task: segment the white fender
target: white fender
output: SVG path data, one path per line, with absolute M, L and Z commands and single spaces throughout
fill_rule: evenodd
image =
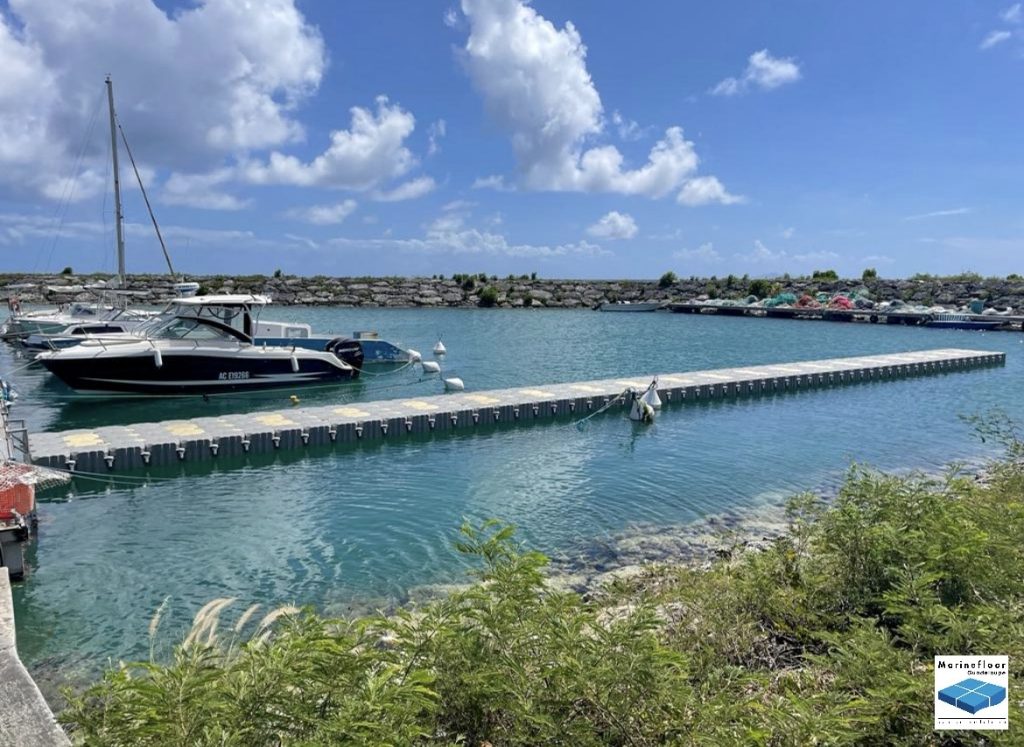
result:
M 653 423 L 655 416 L 655 410 L 651 405 L 644 401 L 643 397 L 634 390 L 631 390 L 630 394 L 631 400 L 629 419 L 636 422 Z
M 163 363 L 162 356 L 160 349 L 154 346 L 153 351 L 153 357 L 156 368 L 162 368 Z
M 293 372 L 299 372 L 300 369 L 298 357 L 293 353 L 290 357 L 291 365 Z

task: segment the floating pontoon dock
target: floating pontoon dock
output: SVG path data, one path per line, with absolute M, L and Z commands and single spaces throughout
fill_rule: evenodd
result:
M 770 307 L 751 305 L 721 305 L 711 302 L 683 302 L 668 304 L 667 308 L 675 313 L 755 317 L 777 319 L 813 320 L 837 322 L 853 322 L 913 326 L 925 325 L 935 317 L 934 313 L 901 309 L 838 309 L 819 306 L 809 307 L 785 306 Z M 1024 329 L 1024 315 L 991 315 L 966 313 L 961 315 L 968 321 L 1001 322 L 997 330 L 1019 331 Z
M 627 405 L 614 399 L 628 387 L 645 390 L 652 377 L 638 377 L 560 384 L 315 407 L 295 407 L 283 410 L 35 434 L 30 439 L 32 460 L 39 465 L 84 472 L 124 471 L 210 460 L 221 460 L 325 445 L 401 439 L 410 434 L 470 432 L 477 428 L 550 421 L 555 418 L 582 418 L 612 403 L 611 412 L 619 412 Z M 956 349 L 936 350 L 657 375 L 660 398 L 668 405 L 745 396 L 753 396 L 950 372 L 1005 364 L 1005 353 Z

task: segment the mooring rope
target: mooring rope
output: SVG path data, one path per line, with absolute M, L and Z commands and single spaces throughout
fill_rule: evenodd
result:
M 13 369 L 7 372 L 0 373 L 0 378 L 6 381 L 9 386 L 14 387 L 14 384 L 10 381 L 9 377 L 14 374 L 24 370 L 39 362 L 34 358 L 24 365 Z
M 572 424 L 579 430 L 583 430 L 583 426 L 591 419 L 605 412 L 618 402 L 623 400 L 629 393 L 631 389 L 627 388 L 617 396 L 610 400 L 603 406 L 589 415 L 579 420 Z

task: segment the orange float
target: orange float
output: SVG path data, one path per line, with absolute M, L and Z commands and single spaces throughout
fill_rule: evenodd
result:
M 18 516 L 27 517 L 35 510 L 35 486 L 30 481 L 34 471 L 31 465 L 16 463 L 0 464 L 0 522 L 9 522 L 15 520 Z

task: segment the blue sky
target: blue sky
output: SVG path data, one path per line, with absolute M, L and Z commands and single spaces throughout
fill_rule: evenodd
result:
M 641 3 L 496 0 L 320 2 L 297 0 L 174 2 L 163 0 L 6 0 L 0 12 L 0 270 L 112 270 L 114 241 L 102 77 L 113 74 L 118 111 L 180 272 L 410 275 L 537 272 L 546 277 L 656 277 L 669 268 L 682 275 L 804 273 L 828 267 L 852 275 L 871 265 L 887 276 L 968 271 L 1002 275 L 1024 270 L 1024 129 L 1024 11 L 1018 3 L 957 0 L 934 2 Z M 161 270 L 160 253 L 122 153 L 130 272 Z

